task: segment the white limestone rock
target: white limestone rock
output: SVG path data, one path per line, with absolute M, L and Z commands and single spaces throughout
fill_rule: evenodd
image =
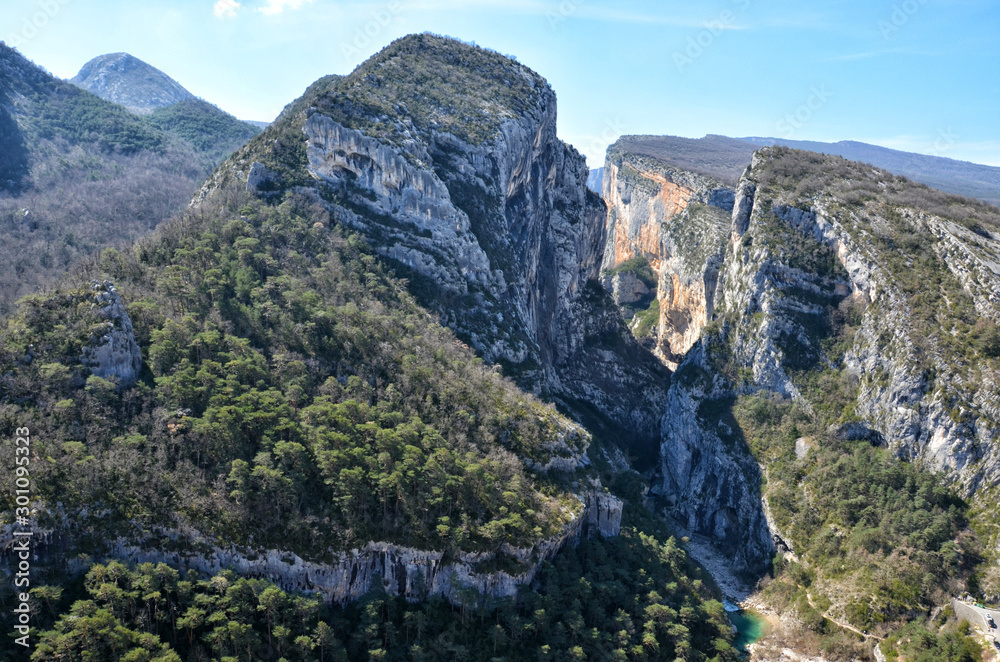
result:
M 115 380 L 120 388 L 127 388 L 137 382 L 142 366 L 142 358 L 141 351 L 135 337 L 133 326 L 122 301 L 114 286 L 108 281 L 100 282 L 92 280 L 91 287 L 93 294 L 92 307 L 99 309 L 98 315 L 105 320 L 100 333 L 83 350 L 80 359 L 82 364 L 98 377 Z

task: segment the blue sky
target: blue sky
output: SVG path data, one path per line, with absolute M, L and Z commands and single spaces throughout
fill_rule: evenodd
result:
M 1000 166 L 1000 4 L 993 0 L 834 0 L 806 3 L 787 0 L 715 0 L 707 2 L 572 0 L 391 0 L 372 2 L 317 0 L 4 0 L 0 9 L 0 38 L 58 76 L 71 77 L 91 56 L 124 50 L 165 71 L 194 93 L 245 119 L 270 120 L 316 78 L 329 73 L 345 73 L 396 37 L 425 30 L 450 35 L 514 56 L 546 77 L 559 96 L 559 135 L 586 154 L 592 166 L 600 165 L 606 145 L 625 132 L 701 137 L 707 133 L 832 141 L 849 139 Z

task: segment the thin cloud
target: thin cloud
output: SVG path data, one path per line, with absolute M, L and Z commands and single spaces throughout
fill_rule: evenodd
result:
M 222 19 L 235 17 L 238 9 L 243 5 L 235 0 L 219 0 L 214 4 L 213 12 L 215 17 Z
M 728 12 L 720 12 L 718 16 L 709 15 L 696 19 L 665 15 L 628 11 L 604 7 L 588 6 L 581 6 L 579 15 L 584 18 L 609 22 L 644 25 L 654 25 L 693 28 L 705 28 L 710 27 L 717 30 L 744 30 L 746 26 L 728 22 L 737 12 L 737 8 Z
M 907 49 L 894 48 L 896 49 L 884 49 L 864 52 L 852 53 L 829 57 L 822 60 L 824 62 L 834 62 L 853 61 L 873 58 L 885 55 L 901 54 L 910 55 L 934 56 L 935 54 L 931 52 L 919 51 Z
M 296 10 L 300 8 L 305 4 L 311 3 L 314 0 L 267 0 L 267 5 L 256 9 L 259 12 L 267 16 L 281 14 L 285 9 Z
M 693 17 L 685 17 L 647 12 L 639 12 L 581 4 L 583 0 L 563 4 L 533 0 L 478 0 L 474 3 L 464 0 L 423 0 L 413 3 L 408 3 L 406 8 L 423 11 L 447 12 L 468 10 L 473 7 L 482 10 L 500 10 L 508 14 L 513 13 L 529 16 L 552 16 L 571 20 L 576 18 L 601 22 L 641 25 L 653 25 L 700 29 L 708 27 L 719 30 L 741 30 L 747 27 L 731 22 L 742 11 L 739 4 L 734 4 L 730 11 Z

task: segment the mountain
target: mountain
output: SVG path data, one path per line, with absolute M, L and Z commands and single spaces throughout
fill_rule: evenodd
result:
M 796 614 L 802 631 L 778 633 L 778 640 L 812 637 L 802 650 L 810 654 L 830 645 L 831 622 L 885 634 L 961 590 L 977 555 L 995 548 L 998 416 L 997 381 L 1000 356 L 1000 213 L 992 206 L 934 190 L 879 169 L 834 157 L 773 146 L 758 151 L 736 185 L 677 166 L 687 154 L 664 161 L 626 139 L 608 149 L 603 194 L 609 205 L 608 240 L 602 271 L 624 313 L 651 321 L 631 327 L 668 365 L 675 366 L 663 422 L 659 495 L 667 501 L 669 515 L 697 541 L 692 550 L 715 568 L 753 550 L 778 549 L 776 580 L 754 598 L 771 610 Z M 645 313 L 633 304 L 634 282 L 651 283 L 655 298 Z M 882 646 L 903 655 L 907 644 L 892 636 Z M 739 544 L 714 529 L 720 516 Z M 988 594 L 999 588 L 991 573 Z
M 756 149 L 766 145 L 780 145 L 824 154 L 840 156 L 850 160 L 864 162 L 949 193 L 976 198 L 994 205 L 1000 205 L 1000 167 L 982 165 L 936 156 L 905 152 L 854 141 L 842 141 L 834 143 L 754 137 L 739 138 L 711 135 L 696 139 L 667 136 L 644 136 L 623 136 L 615 145 L 633 154 L 648 156 L 682 169 L 711 177 L 730 186 L 734 185 Z
M 0 311 L 8 311 L 18 296 L 37 291 L 84 258 L 108 246 L 130 241 L 145 233 L 186 205 L 202 180 L 220 160 L 256 134 L 256 129 L 199 100 L 191 99 L 142 117 L 53 77 L 8 47 L 0 45 L 0 226 L 5 240 L 0 275 Z
M 669 142 L 627 138 L 608 149 L 600 197 L 588 189 L 586 159 L 556 136 L 556 95 L 541 75 L 494 51 L 424 33 L 397 40 L 348 75 L 323 77 L 212 173 L 185 212 L 133 244 L 104 250 L 47 292 L 25 297 L 0 326 L 0 432 L 13 439 L 29 430 L 32 504 L 22 525 L 3 515 L 0 543 L 9 549 L 17 529 L 29 528 L 36 543 L 31 603 L 37 659 L 631 659 L 738 660 L 722 597 L 745 601 L 776 617 L 751 659 L 979 659 L 979 645 L 948 604 L 967 591 L 984 600 L 1000 594 L 996 517 L 1000 284 L 1000 213 L 990 205 L 928 188 L 867 164 L 775 146 L 760 149 L 733 175 L 742 141 L 717 137 L 669 150 Z M 16 513 L 17 474 L 0 474 L 0 513 Z M 16 444 L 2 444 L 0 458 L 15 467 Z M 12 610 L 0 616 L 12 633 Z
M 155 110 L 149 116 L 150 123 L 164 131 L 178 137 L 216 164 L 259 133 L 260 129 L 253 123 L 241 121 L 210 103 L 199 99 L 190 98 Z
M 338 221 L 360 232 L 398 273 L 410 280 L 417 298 L 488 362 L 498 364 L 524 388 L 552 399 L 594 427 L 613 430 L 638 454 L 651 461 L 659 434 L 659 412 L 670 375 L 634 342 L 622 326 L 613 304 L 596 283 L 602 253 L 604 204 L 585 187 L 587 172 L 584 157 L 555 137 L 555 95 L 541 76 L 500 56 L 491 55 L 479 65 L 497 77 L 476 95 L 456 95 L 450 87 L 468 84 L 467 63 L 452 52 L 452 43 L 427 36 L 395 44 L 345 78 L 323 79 L 283 113 L 284 121 L 271 127 L 217 171 L 212 187 L 237 180 L 263 195 L 294 186 L 311 188 L 327 205 L 338 205 Z M 438 85 L 428 81 L 429 72 L 443 61 L 448 65 Z M 364 76 L 374 83 L 357 85 Z
M 643 478 L 628 462 L 654 467 L 669 372 L 632 339 L 597 278 L 603 251 L 605 206 L 587 187 L 585 159 L 556 137 L 555 94 L 540 75 L 494 52 L 430 34 L 399 39 L 346 77 L 324 77 L 215 172 L 189 211 L 129 248 L 107 251 L 58 290 L 24 299 L 0 332 L 3 429 L 32 425 L 36 506 L 31 522 L 42 552 L 32 571 L 45 578 L 49 610 L 37 614 L 39 659 L 107 651 L 106 659 L 204 659 L 223 656 L 377 659 L 620 657 L 651 649 L 650 656 L 738 659 L 719 593 L 644 501 Z M 9 474 L 0 497 L 13 499 Z
M 112 53 L 96 57 L 86 63 L 75 77 L 71 79 L 71 83 L 104 99 L 123 106 L 134 112 L 145 114 L 195 97 L 177 82 L 158 69 L 127 53 Z
M 697 139 L 668 136 L 634 135 L 636 136 L 622 136 L 609 150 L 624 151 L 637 156 L 645 156 L 687 171 L 712 178 L 731 187 L 735 186 L 755 150 L 760 148 L 743 140 L 717 135 L 710 135 Z
M 832 143 L 751 137 L 741 139 L 756 145 L 780 145 L 824 154 L 840 156 L 850 160 L 868 163 L 913 180 L 950 193 L 979 199 L 1000 207 L 1000 167 L 977 164 L 943 157 L 912 153 L 854 141 L 843 141 Z

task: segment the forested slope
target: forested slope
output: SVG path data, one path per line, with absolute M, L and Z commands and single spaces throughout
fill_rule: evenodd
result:
M 257 133 L 256 129 L 201 101 L 188 101 L 176 108 L 162 108 L 154 118 L 143 118 L 48 74 L 12 49 L 0 44 L 0 197 L 0 236 L 4 237 L 0 263 L 0 312 L 7 312 L 18 297 L 41 289 L 87 256 L 105 247 L 134 240 L 182 208 L 218 161 Z
M 385 236 L 405 229 L 424 239 L 407 204 L 450 217 L 430 232 L 445 259 L 457 249 L 445 231 L 461 217 L 424 199 L 379 209 L 380 183 L 342 185 L 311 174 L 301 114 L 310 110 L 338 79 L 324 79 L 216 174 L 195 207 L 132 246 L 105 250 L 53 292 L 24 298 L 0 332 L 0 434 L 27 425 L 33 430 L 32 472 L 37 498 L 34 528 L 44 544 L 34 599 L 42 635 L 34 659 L 79 659 L 90 649 L 101 659 L 204 659 L 208 656 L 262 659 L 649 659 L 736 660 L 732 632 L 711 582 L 644 504 L 642 479 L 620 463 L 614 435 L 601 438 L 505 377 L 484 348 L 502 338 L 519 339 L 544 358 L 561 296 L 570 296 L 575 325 L 591 322 L 615 343 L 605 350 L 598 335 L 579 339 L 580 346 L 618 361 L 637 352 L 590 274 L 595 263 L 537 277 L 537 290 L 546 292 L 545 331 L 532 336 L 518 295 L 470 287 L 471 302 L 489 296 L 504 315 L 474 349 L 443 324 L 440 293 L 419 290 L 435 283 L 386 251 Z M 565 200 L 543 200 L 529 218 L 520 198 L 506 209 L 506 222 L 537 221 L 542 235 L 576 226 L 600 205 L 586 190 L 582 159 L 551 134 L 532 173 L 565 163 Z M 389 50 L 417 49 L 474 79 L 501 56 L 449 40 L 416 36 Z M 439 180 L 460 191 L 470 173 L 444 159 L 438 171 L 420 175 L 418 186 L 446 197 Z M 511 117 L 466 126 L 467 137 L 495 136 Z M 540 85 L 538 76 L 504 59 L 528 83 Z M 484 250 L 486 262 L 515 256 Z M 579 252 L 599 256 L 601 246 L 582 245 Z M 4 513 L 14 492 L 3 484 Z M 374 124 L 371 134 L 394 143 Z M 362 88 L 366 75 L 345 82 Z M 379 67 L 378 55 L 362 71 Z

